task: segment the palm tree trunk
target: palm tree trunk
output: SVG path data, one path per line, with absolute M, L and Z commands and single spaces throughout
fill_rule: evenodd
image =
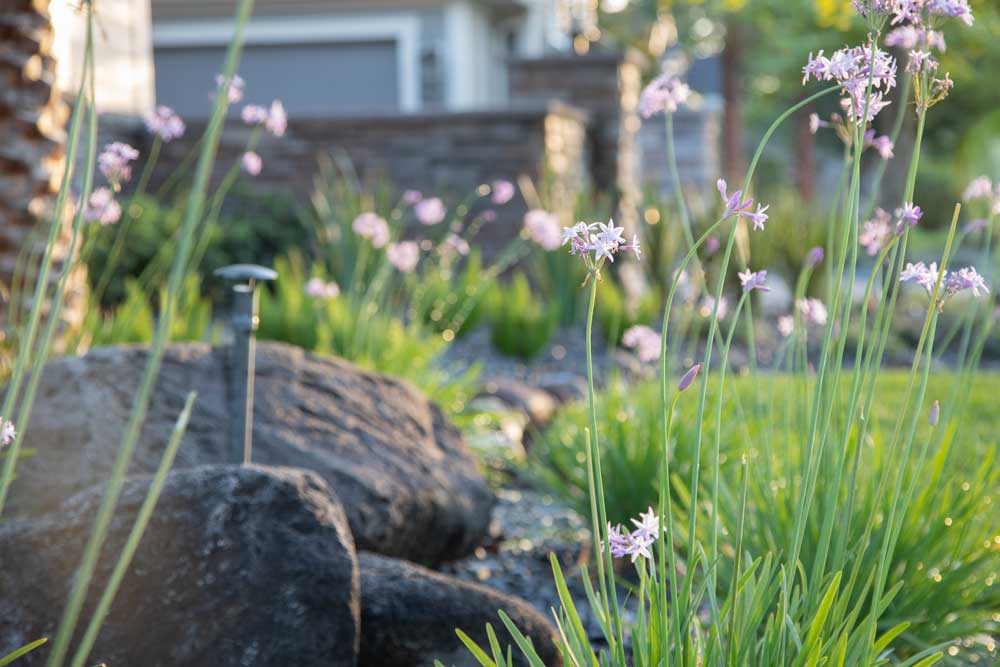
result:
M 65 126 L 68 114 L 67 106 L 61 99 L 56 85 L 55 62 L 51 54 L 53 31 L 48 11 L 49 0 L 1 0 L 0 5 L 0 322 L 8 319 L 10 288 L 16 270 L 30 281 L 31 268 L 18 267 L 18 258 L 26 259 L 36 255 L 40 248 L 28 246 L 44 243 L 44 238 L 31 234 L 38 220 L 46 215 L 54 200 L 64 165 Z M 85 281 L 85 274 L 75 269 L 69 289 L 64 315 L 69 322 L 79 317 L 81 288 Z M 68 219 L 66 229 L 53 253 L 60 267 L 68 258 Z M 58 270 L 53 273 L 53 282 L 58 278 Z

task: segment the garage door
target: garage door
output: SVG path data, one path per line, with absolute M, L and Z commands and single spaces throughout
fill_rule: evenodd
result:
M 396 41 L 388 41 L 249 45 L 245 47 L 239 70 L 247 85 L 245 101 L 264 104 L 275 98 L 282 100 L 290 115 L 304 117 L 363 111 L 391 111 L 400 109 L 399 78 Z M 157 47 L 154 52 L 157 102 L 174 107 L 183 117 L 204 118 L 210 114 L 210 92 L 214 89 L 214 75 L 222 69 L 226 46 L 185 46 L 181 47 Z

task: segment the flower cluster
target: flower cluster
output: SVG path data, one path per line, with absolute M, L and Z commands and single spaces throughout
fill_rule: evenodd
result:
M 511 201 L 516 193 L 515 187 L 510 181 L 504 180 L 498 180 L 492 183 L 491 192 L 491 201 L 497 205 L 502 205 Z
M 889 53 L 871 45 L 865 45 L 851 48 L 846 47 L 835 52 L 831 57 L 827 58 L 822 50 L 815 56 L 810 53 L 808 62 L 803 69 L 803 85 L 813 78 L 819 81 L 835 81 L 840 84 L 844 96 L 840 102 L 850 122 L 860 123 L 867 107 L 866 123 L 872 121 L 880 111 L 891 103 L 885 97 L 896 85 L 897 62 Z M 866 95 L 871 82 L 871 96 Z
M 559 219 L 557 215 L 541 209 L 531 209 L 524 215 L 524 228 L 529 238 L 545 250 L 550 251 L 554 250 L 561 245 L 561 235 Z
M 260 174 L 262 170 L 262 159 L 260 155 L 253 151 L 245 151 L 241 159 L 241 167 L 244 172 L 251 176 L 256 176 Z
M 752 221 L 754 230 L 763 230 L 768 217 L 766 213 L 770 206 L 758 204 L 755 213 L 749 210 L 753 204 L 753 198 L 743 199 L 743 193 L 741 189 L 729 194 L 727 182 L 720 178 L 717 182 L 717 187 L 725 207 L 723 217 L 728 217 L 741 215 Z
M 633 241 L 629 244 L 623 236 L 624 228 L 615 226 L 612 219 L 607 223 L 590 223 L 580 222 L 572 227 L 564 227 L 562 235 L 562 245 L 569 245 L 571 254 L 579 256 L 584 260 L 590 272 L 597 273 L 605 260 L 614 261 L 614 255 L 623 251 L 633 251 L 638 259 L 641 255 L 641 251 L 638 236 L 633 236 Z
M 144 121 L 146 128 L 150 133 L 155 135 L 165 142 L 182 137 L 186 129 L 185 123 L 174 110 L 166 106 L 160 105 L 156 109 L 145 116 Z
M 0 416 L 0 447 L 6 447 L 13 443 L 16 438 L 16 430 L 14 424 L 10 421 Z
M 635 350 L 640 362 L 651 362 L 657 360 L 660 356 L 662 341 L 661 335 L 649 326 L 643 325 L 635 325 L 625 331 L 622 338 L 622 344 L 627 348 Z
M 234 74 L 230 83 L 226 90 L 227 99 L 230 104 L 234 104 L 238 103 L 243 99 L 245 84 L 244 80 L 238 74 Z M 217 74 L 215 80 L 218 90 L 222 91 L 225 86 L 225 77 L 221 74 Z
M 832 113 L 829 120 L 824 120 L 816 113 L 812 113 L 809 118 L 809 128 L 811 133 L 815 135 L 821 128 L 832 128 L 843 143 L 848 146 L 852 145 L 854 138 L 854 133 L 852 128 L 840 113 Z M 888 135 L 876 136 L 875 129 L 868 129 L 863 136 L 863 149 L 874 148 L 885 161 L 894 157 L 894 143 Z
M 883 249 L 893 234 L 892 218 L 889 213 L 881 208 L 876 208 L 874 219 L 864 222 L 859 238 L 859 244 L 866 249 L 869 256 L 875 256 Z
M 113 142 L 106 145 L 98 157 L 98 168 L 108 181 L 115 192 L 120 191 L 122 183 L 130 180 L 132 173 L 131 163 L 139 157 L 139 151 L 127 143 L 119 142 Z
M 108 225 L 113 224 L 119 221 L 122 215 L 122 207 L 114 198 L 113 192 L 108 187 L 101 187 L 92 191 L 87 203 L 87 206 L 84 213 L 84 219 L 90 222 L 96 221 L 103 225 Z
M 763 270 L 756 272 L 752 272 L 749 268 L 737 274 L 744 292 L 749 292 L 756 289 L 769 292 L 770 288 L 764 285 L 767 275 L 767 271 Z
M 985 280 L 974 267 L 965 267 L 953 272 L 945 271 L 941 276 L 936 262 L 926 266 L 922 261 L 915 264 L 908 262 L 905 269 L 900 275 L 900 282 L 911 282 L 923 287 L 930 296 L 940 279 L 943 288 L 942 301 L 963 291 L 970 291 L 975 298 L 990 293 Z
M 419 261 L 420 253 L 419 245 L 413 241 L 401 241 L 401 242 L 389 244 L 386 249 L 386 256 L 388 260 L 396 269 L 402 273 L 409 273 L 414 271 Z
M 919 30 L 936 19 L 945 18 L 957 18 L 968 26 L 973 26 L 974 17 L 968 0 L 852 0 L 852 6 L 861 16 L 873 23 L 890 19 L 890 25 L 908 24 Z
M 375 248 L 380 248 L 386 245 L 390 239 L 390 232 L 388 224 L 385 219 L 372 212 L 363 212 L 354 219 L 352 223 L 352 230 L 359 236 L 363 238 L 368 239 Z
M 441 199 L 434 197 L 432 198 L 422 198 L 417 201 L 414 206 L 414 213 L 419 222 L 422 224 L 430 226 L 438 224 L 442 222 L 446 216 L 447 210 Z
M 245 124 L 253 126 L 262 126 L 275 137 L 283 136 L 287 128 L 287 115 L 280 100 L 274 100 L 268 109 L 262 106 L 251 104 L 244 106 L 241 112 L 241 118 Z
M 681 104 L 686 103 L 692 93 L 690 87 L 675 77 L 664 74 L 655 78 L 642 90 L 638 104 L 638 111 L 643 118 L 649 118 L 659 112 L 675 113 Z
M 803 298 L 796 301 L 796 307 L 800 317 L 808 325 L 823 326 L 827 323 L 828 317 L 828 312 L 826 307 L 820 299 L 812 298 Z
M 327 282 L 318 277 L 314 277 L 308 281 L 305 287 L 305 291 L 308 296 L 319 299 L 332 299 L 337 297 L 340 293 L 339 285 L 334 281 Z
M 646 513 L 641 513 L 639 519 L 630 519 L 636 530 L 628 532 L 623 529 L 621 525 L 613 526 L 609 523 L 607 527 L 608 541 L 602 548 L 608 548 L 613 558 L 630 557 L 633 564 L 641 557 L 651 560 L 652 556 L 651 547 L 656 541 L 660 531 L 660 525 L 659 518 L 650 506 Z

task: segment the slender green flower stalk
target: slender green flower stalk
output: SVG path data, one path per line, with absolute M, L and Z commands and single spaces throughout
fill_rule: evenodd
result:
M 83 667 L 92 649 L 101 628 L 151 517 L 186 430 L 197 394 L 190 392 L 178 417 L 159 465 L 151 481 L 149 489 L 131 530 L 90 620 L 71 663 L 71 667 Z
M 123 437 L 106 492 L 98 511 L 93 530 L 85 548 L 84 553 L 48 662 L 48 667 L 62 667 L 91 582 L 105 537 L 124 483 L 125 476 L 137 443 L 142 423 L 145 419 L 155 380 L 158 374 L 193 243 L 193 236 L 204 209 L 206 189 L 228 103 L 227 94 L 218 94 L 198 162 L 192 190 L 182 225 L 181 237 L 147 363 L 127 428 Z M 237 10 L 233 38 L 228 48 L 223 78 L 226 88 L 233 79 L 242 48 L 243 33 L 253 6 L 253 0 L 241 0 Z

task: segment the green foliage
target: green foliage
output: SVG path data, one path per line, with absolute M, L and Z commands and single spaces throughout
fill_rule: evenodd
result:
M 430 329 L 440 333 L 451 331 L 456 336 L 462 336 L 473 330 L 482 322 L 485 309 L 484 304 L 491 282 L 485 272 L 479 249 L 472 251 L 460 268 L 447 263 L 425 268 L 410 294 L 410 309 L 414 317 Z
M 184 211 L 184 200 L 164 202 L 151 195 L 142 195 L 123 201 L 124 217 L 117 225 L 88 224 L 82 256 L 87 267 L 91 288 L 98 288 L 103 279 L 105 288 L 100 297 L 100 306 L 107 307 L 121 303 L 129 296 L 125 285 L 137 281 L 146 293 L 155 294 L 163 281 L 177 248 L 177 238 Z M 221 217 L 201 228 L 197 249 L 199 254 L 198 271 L 205 286 L 214 285 L 210 275 L 216 268 L 234 263 L 272 264 L 274 258 L 291 248 L 304 246 L 310 237 L 297 212 L 293 201 L 288 194 L 260 194 L 247 188 L 236 187 L 227 200 Z M 224 286 L 217 285 L 212 297 L 223 297 Z
M 509 283 L 497 286 L 490 295 L 490 314 L 491 340 L 496 349 L 505 355 L 526 359 L 533 358 L 542 351 L 553 335 L 558 321 L 558 310 L 547 304 L 533 292 L 526 276 L 522 273 L 517 273 Z
M 392 374 L 409 380 L 436 400 L 453 415 L 460 416 L 473 393 L 477 368 L 456 375 L 436 362 L 446 344 L 444 339 L 415 322 L 407 323 L 390 311 L 380 310 L 375 302 L 342 294 L 335 298 L 312 297 L 306 293 L 305 286 L 310 277 L 326 279 L 321 266 L 315 263 L 307 274 L 305 257 L 293 252 L 288 257 L 278 258 L 275 263 L 280 278 L 261 292 L 259 338 L 286 342 L 323 354 L 337 355 L 371 370 Z
M 155 330 L 157 315 L 145 292 L 135 280 L 128 280 L 125 287 L 125 300 L 109 312 L 105 312 L 95 305 L 89 305 L 85 310 L 85 317 L 81 326 L 69 332 L 66 343 L 67 350 L 75 353 L 91 347 L 137 343 L 150 343 Z M 209 341 L 217 339 L 220 327 L 212 322 L 212 305 L 208 298 L 201 296 L 200 280 L 197 274 L 192 273 L 184 278 L 182 289 L 177 298 L 176 315 L 170 324 L 169 341 Z M 164 291 L 160 290 L 160 302 L 164 299 Z
M 1000 624 L 993 617 L 1000 605 L 996 535 L 1000 532 L 1000 516 L 986 509 L 1000 498 L 1000 468 L 996 460 L 996 436 L 989 404 L 1000 389 L 1000 375 L 980 375 L 973 384 L 965 410 L 968 421 L 939 440 L 929 461 L 889 459 L 886 444 L 900 407 L 895 400 L 876 402 L 868 421 L 872 426 L 870 439 L 862 446 L 855 485 L 858 500 L 851 515 L 837 519 L 859 537 L 865 520 L 874 513 L 887 513 L 888 506 L 872 507 L 872 498 L 881 481 L 905 465 L 908 475 L 924 479 L 906 515 L 889 571 L 903 586 L 890 603 L 881 626 L 887 630 L 903 621 L 909 625 L 899 638 L 913 651 L 951 640 L 1000 630 Z M 803 443 L 796 431 L 801 426 L 788 398 L 808 390 L 792 375 L 773 375 L 756 384 L 750 377 L 732 379 L 722 418 L 720 511 L 726 535 L 735 538 L 741 510 L 739 488 L 744 471 L 738 456 L 749 447 L 748 500 L 745 511 L 744 547 L 752 554 L 768 555 L 787 542 L 794 521 L 793 500 L 802 491 L 795 480 L 804 460 Z M 632 384 L 612 380 L 598 398 L 598 427 L 608 521 L 622 523 L 657 504 L 658 451 L 663 438 L 659 382 Z M 584 515 L 590 512 L 586 471 L 586 443 L 582 425 L 587 423 L 587 405 L 583 401 L 565 406 L 532 446 L 525 472 Z M 682 413 L 673 426 L 670 453 L 673 501 L 679 522 L 683 520 L 691 496 L 685 481 L 691 470 L 695 424 Z M 875 572 L 882 533 L 876 530 L 865 548 L 853 552 L 865 577 Z M 878 390 L 880 396 L 899 397 L 905 392 L 906 373 L 883 371 Z M 817 560 L 816 534 L 809 533 L 800 561 L 809 573 Z M 709 452 L 702 452 L 702 497 L 709 497 L 714 473 Z M 821 502 L 813 509 L 810 524 L 817 527 L 837 509 Z M 826 498 L 834 479 L 820 475 L 818 498 Z M 720 595 L 725 595 L 733 571 L 722 568 Z M 931 385 L 946 388 L 952 380 L 945 374 L 931 377 Z M 710 443 L 715 437 L 714 423 L 704 424 L 704 438 Z M 843 504 L 847 486 L 833 491 L 837 504 Z M 708 403 L 715 403 L 717 382 L 711 380 Z M 930 437 L 930 426 L 922 426 L 917 439 Z M 776 424 L 770 405 L 782 415 Z
M 661 292 L 656 289 L 647 289 L 638 300 L 630 301 L 627 297 L 623 288 L 611 272 L 606 272 L 598 284 L 598 301 L 596 310 L 597 324 L 605 339 L 611 343 L 618 344 L 627 329 L 638 324 L 653 325 L 662 313 L 662 301 Z

